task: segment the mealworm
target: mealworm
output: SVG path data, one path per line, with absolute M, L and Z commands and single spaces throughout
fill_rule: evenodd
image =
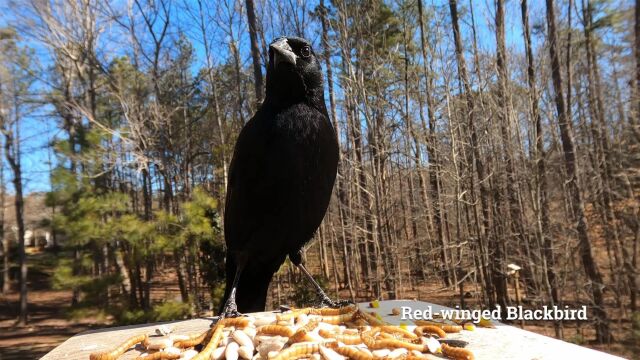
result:
M 275 356 L 269 359 L 272 360 L 290 360 L 295 357 L 303 355 L 309 355 L 318 352 L 320 345 L 313 343 L 308 343 L 306 344 L 299 344 L 295 346 L 290 347 L 280 352 Z
M 345 313 L 337 315 L 327 315 L 321 316 L 320 321 L 330 324 L 335 325 L 339 325 L 351 320 L 354 316 L 356 312 L 355 311 L 353 312 Z
M 225 327 L 229 327 L 233 326 L 237 327 L 242 328 L 249 326 L 251 323 L 251 319 L 247 317 L 238 317 L 234 318 L 226 318 L 219 320 L 219 323 L 223 324 Z
M 422 326 L 417 326 L 414 330 L 415 334 L 419 336 L 424 336 L 425 333 L 430 334 L 434 334 L 438 336 L 439 338 L 443 338 L 446 337 L 446 333 L 444 330 L 437 326 L 433 325 L 424 325 Z
M 401 337 L 398 335 L 386 333 L 380 333 L 379 336 L 380 338 L 385 339 L 397 339 Z
M 387 356 L 391 351 L 392 350 L 386 349 L 378 349 L 380 350 L 376 350 L 372 351 L 373 356 L 377 358 L 383 358 Z
M 292 311 L 284 313 L 276 314 L 276 320 L 279 321 L 285 320 L 284 321 L 293 319 L 297 317 L 298 315 L 303 314 L 307 315 L 314 309 L 312 308 L 304 308 L 300 309 L 292 309 Z
M 349 359 L 356 360 L 373 360 L 373 356 L 365 352 L 353 347 L 346 346 L 342 346 L 342 347 L 335 348 L 334 351 L 341 355 L 348 357 Z
M 181 356 L 181 354 L 178 354 L 166 352 L 155 352 L 155 353 L 147 355 L 148 356 L 140 356 L 135 359 L 137 360 L 170 360 L 179 359 Z
M 407 360 L 425 360 L 429 359 L 429 357 L 423 354 L 422 356 L 414 354 L 410 354 L 404 359 Z
M 355 313 L 354 317 L 359 317 L 363 319 L 370 325 L 374 326 L 378 326 L 389 325 L 384 321 L 380 319 L 379 319 L 375 316 L 368 313 L 359 310 Z
M 415 350 L 413 350 L 409 355 L 409 357 L 412 357 L 418 359 L 428 359 L 428 357 L 427 355 Z
M 414 322 L 416 325 L 421 326 L 430 325 L 439 327 L 447 333 L 456 333 L 462 331 L 463 327 L 459 325 L 455 325 L 436 322 L 432 321 L 422 320 L 415 320 Z
M 450 346 L 446 344 L 442 344 L 441 347 L 443 355 L 449 358 L 457 360 L 474 360 L 474 355 L 470 350 L 462 348 L 454 347 Z
M 306 333 L 313 331 L 318 325 L 319 321 L 316 319 L 312 319 L 306 324 L 298 329 L 289 339 L 288 343 L 290 344 L 304 341 L 308 341 L 310 340 Z
M 333 333 L 327 330 L 322 329 L 318 331 L 319 335 L 324 338 L 330 338 L 334 339 L 339 342 L 341 342 L 347 345 L 355 345 L 363 343 L 360 335 L 343 334 L 339 334 Z
M 347 313 L 352 312 L 356 309 L 355 305 L 348 305 L 350 306 L 346 306 L 337 308 L 318 308 L 320 309 L 312 308 L 309 313 L 309 314 L 316 315 L 329 316 L 338 315 Z
M 370 324 L 364 319 L 356 316 L 354 316 L 354 317 L 351 321 L 349 321 L 345 322 L 345 325 L 351 327 L 357 327 L 366 326 Z
M 145 334 L 131 337 L 125 341 L 120 345 L 116 348 L 108 352 L 94 353 L 90 354 L 90 360 L 115 360 L 127 350 L 133 346 L 139 343 L 148 341 L 148 336 Z
M 365 344 L 366 344 L 368 348 L 372 349 L 395 348 L 403 348 L 409 350 L 415 350 L 423 352 L 425 349 L 424 345 L 420 344 L 416 344 L 409 342 L 397 339 L 379 339 L 373 341 L 365 340 Z
M 223 334 L 224 325 L 219 323 L 212 329 L 212 334 L 210 339 L 204 349 L 193 358 L 195 360 L 210 360 L 211 355 L 218 346 L 222 338 Z
M 213 334 L 211 329 L 209 329 L 200 334 L 192 334 L 188 339 L 184 340 L 176 340 L 173 346 L 179 348 L 188 348 L 193 347 L 207 341 L 209 337 Z
M 387 333 L 400 335 L 406 338 L 412 339 L 416 339 L 418 336 L 415 334 L 407 330 L 400 327 L 387 325 L 388 326 L 381 326 L 379 327 L 381 331 Z
M 278 325 L 266 325 L 259 328 L 258 331 L 259 334 L 274 335 L 276 335 L 286 337 L 291 337 L 294 333 L 293 329 L 290 328 L 286 326 Z
M 344 360 L 344 357 L 335 352 L 335 350 L 329 348 L 324 346 L 320 346 L 319 350 L 322 357 L 326 360 Z

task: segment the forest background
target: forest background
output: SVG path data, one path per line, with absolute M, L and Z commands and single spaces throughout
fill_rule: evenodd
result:
M 305 257 L 315 276 L 336 296 L 356 300 L 415 298 L 452 306 L 479 308 L 502 305 L 590 307 L 588 322 L 527 322 L 524 328 L 621 354 L 637 354 L 640 332 L 638 305 L 638 244 L 640 240 L 640 9 L 637 2 L 600 0 L 492 1 L 378 0 L 117 0 L 3 0 L 0 5 L 0 104 L 1 155 L 0 238 L 1 274 L 0 321 L 7 358 L 22 351 L 37 355 L 69 335 L 88 327 L 192 317 L 217 310 L 224 284 L 224 247 L 222 224 L 227 172 L 237 134 L 255 111 L 263 96 L 268 43 L 284 34 L 309 38 L 322 62 L 327 104 L 341 147 L 341 162 L 330 208 Z M 309 303 L 311 292 L 288 262 L 276 276 L 270 290 L 270 306 Z M 38 349 L 32 336 L 46 340 Z

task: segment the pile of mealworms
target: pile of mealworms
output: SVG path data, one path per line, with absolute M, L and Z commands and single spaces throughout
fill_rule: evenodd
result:
M 469 323 L 461 325 L 430 321 L 415 320 L 415 326 L 390 325 L 374 312 L 362 311 L 354 305 L 337 309 L 325 308 L 311 308 L 295 309 L 281 313 L 220 319 L 208 330 L 198 334 L 186 335 L 171 335 L 160 337 L 141 335 L 132 337 L 111 351 L 90 354 L 90 360 L 116 360 L 129 349 L 135 346 L 143 351 L 137 359 L 147 360 L 166 359 L 215 360 L 373 360 L 426 360 L 428 353 L 455 360 L 473 360 L 475 355 L 469 350 L 459 346 L 467 345 L 464 341 L 446 339 L 447 333 L 474 330 Z

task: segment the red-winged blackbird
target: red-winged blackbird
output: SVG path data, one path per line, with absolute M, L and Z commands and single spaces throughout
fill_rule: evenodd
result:
M 320 64 L 309 42 L 301 38 L 281 36 L 269 46 L 269 63 L 266 76 L 266 93 L 264 101 L 254 116 L 243 128 L 238 138 L 230 168 L 224 220 L 225 239 L 227 244 L 225 301 L 221 311 L 224 316 L 234 316 L 241 312 L 264 311 L 268 287 L 273 275 L 287 257 L 304 272 L 313 283 L 322 305 L 334 305 L 302 265 L 300 250 L 313 236 L 324 216 L 329 203 L 336 175 L 339 155 L 338 143 L 325 105 L 323 79 Z

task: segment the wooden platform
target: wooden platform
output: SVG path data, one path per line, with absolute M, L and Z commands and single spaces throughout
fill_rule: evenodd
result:
M 478 328 L 474 331 L 466 331 L 456 334 L 449 334 L 447 338 L 464 340 L 470 343 L 467 348 L 473 351 L 477 359 L 578 359 L 582 360 L 591 359 L 622 359 L 618 357 L 506 325 L 498 324 L 497 329 Z M 162 324 L 168 324 L 175 329 L 173 334 L 185 334 L 198 333 L 208 329 L 213 319 L 195 319 L 191 320 L 109 328 L 84 332 L 72 337 L 43 357 L 44 360 L 87 360 L 90 353 L 111 349 L 129 337 L 143 333 L 154 334 L 155 329 Z M 399 318 L 390 315 L 391 309 L 395 307 L 408 306 L 414 309 L 427 310 L 430 306 L 434 312 L 447 308 L 438 305 L 424 302 L 408 301 L 385 301 L 380 303 L 380 308 L 374 310 L 387 321 L 398 324 Z M 129 350 L 120 359 L 133 359 L 140 353 L 136 350 Z M 363 309 L 367 309 L 367 304 L 358 304 Z M 436 356 L 430 355 L 434 359 L 443 359 Z

